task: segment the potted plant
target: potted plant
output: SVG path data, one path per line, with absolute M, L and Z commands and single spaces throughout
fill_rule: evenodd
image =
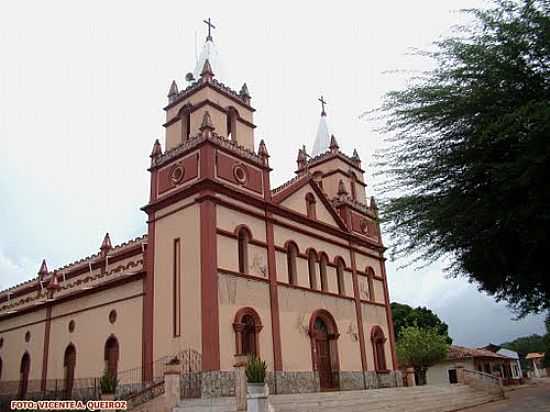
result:
M 119 382 L 116 376 L 112 375 L 108 370 L 105 370 L 100 380 L 100 386 L 102 395 L 102 399 L 107 400 L 113 400 Z
M 252 355 L 248 360 L 245 370 L 246 375 L 248 384 L 248 390 L 249 394 L 254 395 L 259 395 L 265 393 L 265 381 L 266 371 L 267 367 L 265 362 L 256 356 Z

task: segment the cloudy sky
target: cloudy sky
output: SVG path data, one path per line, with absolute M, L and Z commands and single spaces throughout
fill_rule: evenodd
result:
M 410 73 L 431 67 L 429 62 L 409 54 L 412 48 L 426 48 L 452 26 L 465 20 L 456 9 L 485 5 L 480 0 L 459 0 L 360 2 L 277 2 L 91 1 L 22 1 L 0 4 L 0 145 L 3 154 L 0 169 L 0 289 L 33 277 L 45 256 L 51 269 L 96 252 L 106 230 L 117 243 L 145 233 L 145 214 L 138 209 L 147 202 L 149 180 L 146 170 L 153 141 L 163 137 L 164 105 L 171 80 L 184 84 L 184 75 L 194 68 L 196 42 L 199 51 L 207 30 L 202 20 L 210 16 L 217 27 L 213 35 L 223 61 L 223 76 L 220 80 L 237 89 L 246 80 L 256 108 L 256 141 L 264 137 L 271 155 L 272 179 L 274 186 L 292 177 L 298 145 L 312 146 L 320 111 L 318 96 L 326 96 L 329 125 L 344 151 L 350 153 L 357 148 L 366 166 L 385 137 L 373 131 L 375 125 L 359 118 L 362 112 L 377 107 L 386 91 L 404 86 Z M 462 279 L 445 279 L 442 263 L 416 270 L 399 261 L 388 263 L 391 300 L 430 307 L 450 326 L 450 333 L 458 344 L 478 345 L 510 339 L 527 334 L 543 332 L 542 316 L 515 321 L 504 304 L 498 304 Z M 375 194 L 372 167 L 367 166 L 370 194 Z

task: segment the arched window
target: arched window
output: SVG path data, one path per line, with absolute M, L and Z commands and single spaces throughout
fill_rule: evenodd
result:
M 249 274 L 248 255 L 248 247 L 251 236 L 250 231 L 245 227 L 243 226 L 238 229 L 237 235 L 238 245 L 238 260 L 239 272 L 243 274 Z
M 30 356 L 26 351 L 21 360 L 20 371 L 20 377 L 18 393 L 18 399 L 24 399 L 28 389 L 28 383 L 31 364 Z
M 180 110 L 179 115 L 181 123 L 181 139 L 183 143 L 189 138 L 191 125 L 190 117 L 192 105 L 188 103 L 183 106 Z
M 117 376 L 118 370 L 119 351 L 119 347 L 118 340 L 113 335 L 107 339 L 105 346 L 104 361 L 105 359 L 105 369 L 110 376 Z
M 314 195 L 310 193 L 308 193 L 305 198 L 306 202 L 306 206 L 307 214 L 308 218 L 312 219 L 316 219 L 316 201 Z
M 386 341 L 383 330 L 379 326 L 375 326 L 372 330 L 371 335 L 371 340 L 374 354 L 375 366 L 376 371 L 387 371 L 384 345 Z
M 337 282 L 338 288 L 338 294 L 343 295 L 345 295 L 345 285 L 344 276 L 345 264 L 342 258 L 337 258 L 336 261 Z
M 297 285 L 297 263 L 298 249 L 295 243 L 289 242 L 287 246 L 287 265 L 289 284 L 293 285 Z
M 325 253 L 321 253 L 319 261 L 319 266 L 321 285 L 321 290 L 324 291 L 328 291 L 327 269 L 328 262 L 328 258 L 326 254 Z
M 260 355 L 259 348 L 259 334 L 262 328 L 263 327 L 259 316 L 255 310 L 249 307 L 246 307 L 239 310 L 236 315 L 233 325 L 236 339 L 236 350 L 237 354 L 243 354 L 259 356 Z
M 73 390 L 75 370 L 76 364 L 76 350 L 73 344 L 71 344 L 65 349 L 64 362 L 64 386 L 65 396 L 67 399 L 71 399 L 72 390 Z
M 2 358 L 0 358 L 0 379 L 1 381 L 2 373 L 2 368 L 3 364 L 2 362 Z
M 229 107 L 227 110 L 227 137 L 233 141 L 237 141 L 237 122 L 238 114 L 237 110 L 233 107 Z
M 309 280 L 309 285 L 311 289 L 318 289 L 317 280 L 317 270 L 316 270 L 318 258 L 316 252 L 312 249 L 310 249 L 308 253 L 308 258 Z
M 368 267 L 366 271 L 367 275 L 368 286 L 369 300 L 371 301 L 375 301 L 374 280 L 374 270 L 370 267 Z

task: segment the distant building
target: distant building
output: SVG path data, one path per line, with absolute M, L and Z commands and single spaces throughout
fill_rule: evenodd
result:
M 518 381 L 523 378 L 523 374 L 520 361 L 520 357 L 519 353 L 502 347 L 498 345 L 490 344 L 485 347 L 481 348 L 507 357 L 516 361 L 510 363 L 509 370 L 507 366 L 504 374 L 506 384 L 506 380 L 513 380 L 509 383 L 516 383 L 513 381 Z
M 426 376 L 427 384 L 431 385 L 440 384 L 457 383 L 456 367 L 463 367 L 464 369 L 473 370 L 489 374 L 502 378 L 505 383 L 510 383 L 514 380 L 512 377 L 512 372 L 513 366 L 517 364 L 517 359 L 485 349 L 480 349 L 451 345 L 446 359 L 429 368 Z M 515 371 L 519 379 L 518 371 Z
M 545 355 L 544 353 L 538 353 L 534 352 L 536 353 L 531 353 L 527 354 L 526 359 L 532 367 L 532 371 L 528 372 L 529 377 L 543 377 L 548 376 L 548 371 L 542 367 L 542 361 Z

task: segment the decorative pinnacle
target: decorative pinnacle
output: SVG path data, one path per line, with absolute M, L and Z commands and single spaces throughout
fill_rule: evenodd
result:
M 201 131 L 208 130 L 212 131 L 215 129 L 212 122 L 210 115 L 208 111 L 205 111 L 199 130 Z
M 211 20 L 209 16 L 208 20 L 203 20 L 204 23 L 208 25 L 208 34 L 206 38 L 206 41 L 213 41 L 213 39 L 211 33 L 211 29 L 214 28 L 214 29 L 216 28 L 211 22 Z
M 370 201 L 370 208 L 375 211 L 379 210 L 378 209 L 377 203 L 376 202 L 374 196 L 371 196 Z
M 55 290 L 60 288 L 61 287 L 59 284 L 59 280 L 56 272 L 54 272 L 47 285 L 47 289 L 50 290 Z
M 211 65 L 210 64 L 208 59 L 206 59 L 201 72 L 200 76 L 203 81 L 210 81 L 214 76 Z
M 329 148 L 331 151 L 335 151 L 339 149 L 339 148 L 338 144 L 334 135 L 331 135 L 331 138 Z
M 326 116 L 325 105 L 327 103 L 324 99 L 322 95 L 318 100 L 321 102 L 322 108 L 321 116 Z
M 152 151 L 150 155 L 151 158 L 154 159 L 162 155 L 162 150 L 161 145 L 158 139 L 156 139 L 154 143 Z
M 344 180 L 340 180 L 338 186 L 338 190 L 337 195 L 340 196 L 347 196 L 348 194 L 347 190 L 343 181 Z
M 360 158 L 358 153 L 357 150 L 358 149 L 354 149 L 352 157 L 352 160 L 359 162 L 360 162 Z
M 262 139 L 259 144 L 258 153 L 260 157 L 264 158 L 268 158 L 269 156 L 264 140 Z
M 169 102 L 173 102 L 178 94 L 178 88 L 177 84 L 175 80 L 173 80 L 170 87 L 168 95 Z
M 39 278 L 41 279 L 47 276 L 48 274 L 48 270 L 47 265 L 45 259 L 43 259 L 40 268 L 38 272 Z
M 103 240 L 100 248 L 101 254 L 101 256 L 106 256 L 110 249 L 111 251 L 112 247 L 112 246 L 110 238 L 109 233 L 106 233 Z
M 246 82 L 244 82 L 240 90 L 239 95 L 242 97 L 247 97 L 249 98 L 250 96 L 248 88 Z

